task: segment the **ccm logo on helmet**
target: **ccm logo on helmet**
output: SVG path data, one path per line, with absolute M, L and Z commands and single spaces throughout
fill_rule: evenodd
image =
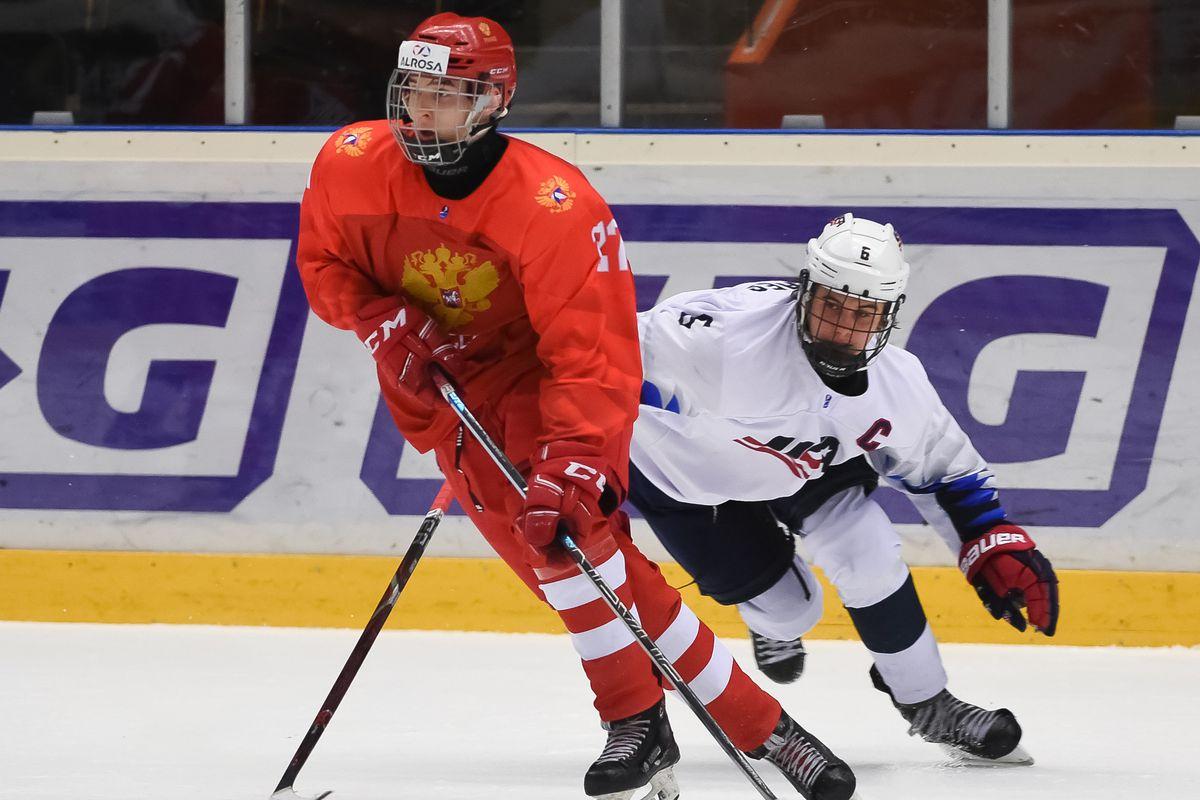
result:
M 376 352 L 381 343 L 387 341 L 390 337 L 392 332 L 402 327 L 406 324 L 406 309 L 401 307 L 395 317 L 390 320 L 386 320 L 362 342 L 372 354 Z
M 412 70 L 440 75 L 447 75 L 451 48 L 444 45 L 414 41 L 405 41 L 400 45 L 397 65 L 398 69 Z
M 1024 534 L 1012 532 L 1000 532 L 984 536 L 965 553 L 959 563 L 960 569 L 964 574 L 968 573 L 972 565 L 984 554 L 998 547 L 1011 544 L 1028 544 L 1029 540 Z

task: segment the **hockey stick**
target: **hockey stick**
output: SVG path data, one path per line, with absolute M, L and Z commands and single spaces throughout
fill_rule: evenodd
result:
M 453 499 L 448 482 L 444 483 L 437 494 L 415 537 L 341 671 L 316 717 L 271 796 L 273 800 L 295 800 L 300 797 L 293 788 L 293 784 L 345 695 L 423 554 L 433 534 Z M 322 800 L 333 793 L 327 790 L 316 795 L 310 800 Z
M 612 611 L 619 617 L 660 671 L 671 683 L 726 754 L 754 786 L 764 800 L 779 800 L 749 763 L 744 753 L 736 748 L 702 703 L 604 579 L 597 571 L 571 537 L 565 533 L 559 535 L 558 540 L 602 596 Z M 465 405 L 450 382 L 435 368 L 432 372 L 434 381 L 445 400 L 522 497 L 527 495 L 527 485 L 524 478 Z

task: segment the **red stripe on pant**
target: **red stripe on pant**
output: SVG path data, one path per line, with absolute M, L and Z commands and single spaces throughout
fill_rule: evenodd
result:
M 521 507 L 521 498 L 503 478 L 485 451 L 468 438 L 458 463 L 463 472 L 456 471 L 453 440 L 448 440 L 437 447 L 438 462 L 466 512 L 496 552 L 539 599 L 546 601 L 533 567 L 547 568 L 546 560 L 526 544 L 512 523 Z M 607 519 L 600 530 L 591 532 L 585 552 L 599 563 L 605 562 L 615 543 L 625 558 L 626 582 L 617 595 L 636 606 L 642 624 L 652 639 L 657 639 L 675 619 L 681 604 L 679 593 L 668 585 L 656 566 L 637 549 L 630 536 L 627 517 L 620 510 Z M 656 669 L 636 641 L 612 654 L 581 661 L 595 697 L 594 704 L 603 721 L 614 721 L 635 715 L 656 704 L 664 692 Z M 734 663 L 727 687 L 707 707 L 738 748 L 750 751 L 764 742 L 776 724 L 782 710 L 775 699 L 758 687 Z M 569 630 L 579 627 L 584 618 L 598 627 L 616 618 L 606 606 L 593 617 L 592 605 L 578 614 L 560 614 Z M 579 572 L 558 562 L 555 571 L 560 579 Z M 468 493 L 468 482 L 471 491 L 484 507 L 483 512 L 475 509 Z M 701 623 L 699 629 L 705 637 L 712 637 L 711 631 Z
M 782 709 L 778 701 L 749 678 L 734 661 L 725 689 L 705 706 L 738 749 L 745 751 L 753 750 L 764 743 L 781 717 Z M 667 584 L 657 566 L 638 551 L 636 558 L 626 553 L 629 578 L 634 585 L 634 594 L 645 629 L 650 636 L 657 641 L 678 616 L 683 605 L 678 592 Z M 673 663 L 681 678 L 690 684 L 709 664 L 718 648 L 724 648 L 710 628 L 700 621 L 694 641 Z
M 598 598 L 581 606 L 566 610 L 557 610 L 568 632 L 576 634 L 585 633 L 613 621 L 616 617 L 603 598 Z M 625 608 L 634 608 L 633 587 L 627 582 L 615 591 Z M 636 611 L 635 616 L 640 616 L 640 611 Z

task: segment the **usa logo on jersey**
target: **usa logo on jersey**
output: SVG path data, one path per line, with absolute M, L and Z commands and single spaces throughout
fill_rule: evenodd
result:
M 779 460 L 798 478 L 808 480 L 820 477 L 833 462 L 841 444 L 835 437 L 829 436 L 822 437 L 818 442 L 805 441 L 797 442 L 795 437 L 778 436 L 765 443 L 759 441 L 753 437 L 748 436 L 733 440 L 737 443 L 749 449 L 769 455 Z

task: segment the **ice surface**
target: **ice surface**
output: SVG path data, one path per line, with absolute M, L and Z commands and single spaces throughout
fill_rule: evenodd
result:
M 0 798 L 17 800 L 242 800 L 266 800 L 357 638 L 356 631 L 0 623 Z M 1068 648 L 944 645 L 952 691 L 971 702 L 1011 707 L 1026 730 L 1025 744 L 1039 762 L 1034 767 L 982 768 L 951 766 L 937 747 L 907 737 L 902 719 L 868 683 L 868 655 L 858 643 L 814 641 L 801 682 L 772 689 L 791 713 L 854 766 L 865 800 L 1060 800 L 1145 797 L 1200 797 L 1200 765 L 1194 740 L 1200 723 L 1200 649 Z M 516 798 L 522 800 L 582 798 L 582 774 L 603 744 L 585 681 L 565 636 L 396 632 L 384 632 L 298 781 L 302 795 L 332 787 L 335 800 Z M 684 800 L 751 800 L 757 796 L 679 701 L 669 707 L 684 758 L 677 771 Z M 765 763 L 761 772 L 781 798 L 798 797 Z M 753 665 L 747 641 L 729 642 L 742 665 Z

